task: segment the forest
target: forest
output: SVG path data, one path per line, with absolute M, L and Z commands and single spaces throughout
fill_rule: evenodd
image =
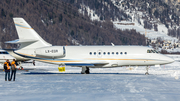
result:
M 65 2 L 65 0 L 3 0 L 0 4 L 0 40 L 2 48 L 16 48 L 16 45 L 3 44 L 7 41 L 18 39 L 17 33 L 13 21 L 13 17 L 20 17 L 24 18 L 39 35 L 45 40 L 50 43 L 54 45 L 110 45 L 111 42 L 117 45 L 146 45 L 145 39 L 144 35 L 142 35 L 134 30 L 124 30 L 124 31 L 114 28 L 113 23 L 109 19 L 113 17 L 108 12 L 112 11 L 105 12 L 103 13 L 105 17 L 104 21 L 96 21 L 95 19 L 93 22 L 87 14 L 88 13 L 82 14 L 78 12 L 78 6 L 81 2 L 76 4 L 75 0 L 70 0 Z M 100 12 L 101 4 L 94 0 L 92 4 L 93 5 L 96 3 L 100 5 L 93 8 Z M 118 17 L 127 16 L 121 11 L 116 10 Z

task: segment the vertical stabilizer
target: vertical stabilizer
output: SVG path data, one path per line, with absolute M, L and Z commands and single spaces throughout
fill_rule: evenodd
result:
M 53 46 L 52 45 L 48 43 L 40 37 L 36 31 L 22 18 L 13 18 L 17 32 L 19 39 L 17 43 L 20 43 L 21 44 L 20 49 L 26 49 L 37 48 L 49 46 Z

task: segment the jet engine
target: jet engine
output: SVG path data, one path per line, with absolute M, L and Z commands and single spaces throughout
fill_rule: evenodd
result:
M 65 57 L 65 47 L 63 46 L 51 46 L 49 47 L 38 48 L 36 49 L 35 50 L 36 57 L 47 58 L 52 58 L 52 59 L 56 58 L 60 58 Z

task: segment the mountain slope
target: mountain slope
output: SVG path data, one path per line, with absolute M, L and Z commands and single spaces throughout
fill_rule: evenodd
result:
M 162 31 L 160 31 L 164 33 L 173 36 L 175 36 L 172 30 L 176 30 L 175 31 L 179 39 L 180 35 L 179 37 L 180 34 L 178 30 L 180 29 L 180 11 L 179 6 L 180 8 L 180 3 L 177 1 L 171 0 L 167 1 L 169 0 L 111 0 L 115 6 L 119 8 L 121 10 L 123 9 L 125 13 L 132 17 L 128 20 L 132 21 L 137 20 L 137 22 L 143 26 L 147 29 L 153 29 L 156 31 L 160 30 L 159 27 L 164 27 Z
M 121 44 L 128 45 L 145 45 L 145 37 L 139 33 L 138 33 L 134 30 L 128 30 L 124 31 L 118 30 L 113 27 L 113 23 L 108 20 L 108 19 L 102 22 L 100 21 L 92 21 L 86 13 L 84 14 L 79 13 L 77 7 L 67 2 L 64 2 L 60 0 L 26 0 L 15 0 L 17 1 L 9 0 L 5 0 L 0 3 L 0 37 L 2 44 L 3 48 L 11 47 L 9 46 L 5 46 L 3 43 L 4 41 L 13 40 L 18 38 L 16 32 L 13 22 L 12 18 L 15 17 L 23 17 L 46 41 L 53 44 L 54 45 L 69 45 L 74 44 L 79 45 L 77 44 L 88 45 L 108 45 L 112 42 L 119 45 Z M 13 47 L 15 46 L 10 46 Z

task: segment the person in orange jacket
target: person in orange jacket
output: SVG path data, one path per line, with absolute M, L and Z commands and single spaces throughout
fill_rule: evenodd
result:
M 11 77 L 10 81 L 12 79 L 13 73 L 14 75 L 13 81 L 15 81 L 16 71 L 17 67 L 16 69 L 16 62 L 14 58 L 13 61 L 11 63 Z
M 11 81 L 10 74 L 10 67 L 11 65 L 8 59 L 7 59 L 5 63 L 4 64 L 5 76 L 5 81 L 7 81 L 7 74 L 8 76 L 8 81 Z

